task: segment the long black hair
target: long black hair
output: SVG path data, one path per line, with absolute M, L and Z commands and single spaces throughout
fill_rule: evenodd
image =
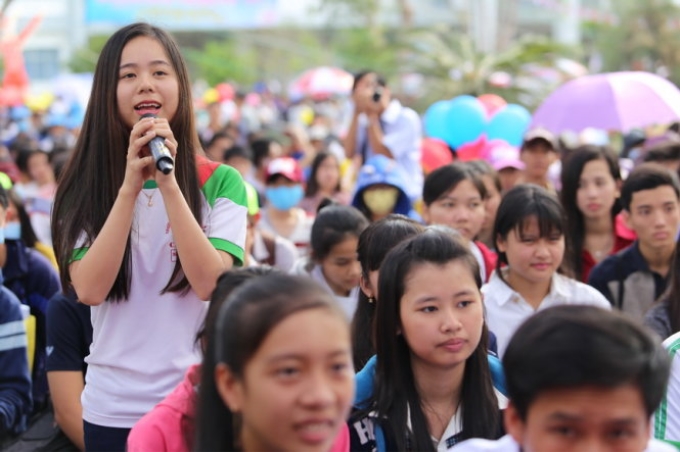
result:
M 368 227 L 369 223 L 365 216 L 357 209 L 351 206 L 339 205 L 327 205 L 319 210 L 316 217 L 311 230 L 310 246 L 312 260 L 319 263 L 328 256 L 334 246 L 340 243 L 348 237 L 359 237 L 362 232 Z
M 406 238 L 424 231 L 424 227 L 415 221 L 402 215 L 392 214 L 370 225 L 360 234 L 357 251 L 363 278 L 365 282 L 369 281 L 369 273 L 379 270 L 385 256 L 391 248 Z M 370 300 L 364 292 L 360 290 L 357 306 L 352 323 L 352 339 L 354 367 L 357 371 L 363 368 L 366 363 L 375 353 L 373 338 L 373 323 L 375 311 L 375 300 Z M 378 290 L 374 286 L 373 291 Z
M 52 213 L 52 236 L 63 288 L 68 288 L 72 284 L 69 269 L 73 251 L 84 235 L 87 243 L 92 243 L 106 222 L 124 179 L 126 168 L 126 151 L 129 143 L 130 129 L 122 120 L 118 109 L 117 90 L 120 61 L 123 50 L 130 41 L 139 37 L 149 37 L 159 42 L 166 52 L 176 74 L 179 88 L 179 100 L 176 113 L 169 124 L 178 142 L 175 169 L 175 176 L 180 189 L 198 224 L 202 224 L 202 201 L 195 159 L 200 145 L 195 127 L 190 80 L 184 60 L 177 44 L 169 34 L 161 29 L 145 23 L 136 23 L 122 28 L 111 36 L 102 50 L 95 71 L 90 101 L 87 107 L 81 133 L 69 162 L 61 175 Z M 128 236 L 122 263 L 107 299 L 124 300 L 129 296 L 132 272 L 131 263 L 131 242 Z M 189 289 L 189 283 L 182 271 L 181 263 L 178 257 L 173 273 L 163 291 L 183 292 Z
M 256 267 L 239 268 L 224 272 L 218 279 L 214 290 L 210 299 L 210 303 L 205 318 L 203 325 L 197 334 L 196 340 L 202 342 L 201 346 L 205 355 L 209 339 L 213 337 L 218 315 L 222 306 L 232 292 L 246 282 L 252 279 L 278 273 L 278 269 L 268 266 L 258 266 Z M 196 435 L 196 427 L 193 415 L 181 414 L 181 430 L 186 450 L 191 450 L 194 444 Z
M 584 216 L 577 204 L 577 198 L 581 175 L 587 163 L 598 160 L 602 160 L 606 162 L 611 176 L 616 183 L 622 182 L 618 160 L 609 147 L 604 146 L 584 145 L 571 152 L 568 158 L 564 163 L 561 175 L 562 187 L 560 198 L 567 217 L 567 227 L 566 232 L 569 237 L 572 248 L 569 265 L 577 278 L 582 279 L 582 254 L 585 238 L 585 227 Z M 612 222 L 621 209 L 621 205 L 617 198 L 611 210 Z
M 13 189 L 10 189 L 7 194 L 9 200 L 15 207 L 20 225 L 21 231 L 21 239 L 26 246 L 33 249 L 39 241 L 31 222 L 30 217 L 26 209 L 23 201 Z
M 672 333 L 680 331 L 680 258 L 678 255 L 678 248 L 680 245 L 680 236 L 676 242 L 674 256 L 673 254 L 672 264 L 669 270 L 669 281 L 666 290 L 659 298 L 658 302 L 666 302 L 668 306 L 668 315 Z
M 452 163 L 443 166 L 433 171 L 426 177 L 423 187 L 423 201 L 426 206 L 430 206 L 434 202 L 441 198 L 454 189 L 461 182 L 469 179 L 479 192 L 482 200 L 487 199 L 487 191 L 478 171 L 473 170 L 471 166 L 465 163 Z
M 208 339 L 207 350 L 203 360 L 197 419 L 197 440 L 196 451 L 231 451 L 238 450 L 240 433 L 235 416 L 223 401 L 218 391 L 215 379 L 215 367 L 220 363 L 224 363 L 237 378 L 242 378 L 247 364 L 257 351 L 270 332 L 280 323 L 293 314 L 312 309 L 325 309 L 334 313 L 344 322 L 346 317 L 330 294 L 309 278 L 279 274 L 272 274 L 265 277 L 250 280 L 232 292 L 220 308 L 214 329 L 207 331 Z
M 317 176 L 319 168 L 324 161 L 330 158 L 335 160 L 339 168 L 339 163 L 336 156 L 329 152 L 319 152 L 312 162 L 310 175 L 307 181 L 305 192 L 305 196 L 310 198 L 316 196 L 320 188 L 317 180 Z M 340 177 L 334 190 L 336 193 L 341 191 L 341 180 Z
M 411 361 L 411 353 L 405 338 L 399 331 L 401 326 L 400 305 L 410 273 L 417 267 L 426 263 L 442 265 L 455 261 L 463 263 L 475 280 L 478 290 L 482 284 L 478 263 L 463 240 L 446 231 L 437 228 L 427 230 L 400 243 L 388 253 L 380 270 L 378 300 L 375 319 L 375 335 L 377 358 L 374 395 L 369 409 L 377 412 L 377 418 L 385 419 L 386 433 L 394 438 L 398 450 L 434 451 L 427 422 L 416 386 Z M 500 434 L 500 421 L 498 400 L 494 390 L 487 357 L 488 331 L 484 323 L 479 343 L 465 363 L 461 392 L 462 427 L 461 439 L 478 438 L 496 439 Z M 411 424 L 410 433 L 408 427 L 409 411 Z

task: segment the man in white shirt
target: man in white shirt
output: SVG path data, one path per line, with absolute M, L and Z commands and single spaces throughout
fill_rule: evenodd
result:
M 391 92 L 384 79 L 373 71 L 364 71 L 355 75 L 352 97 L 354 108 L 349 128 L 344 143 L 346 157 L 351 159 L 358 155 L 363 165 L 372 155 L 383 155 L 394 160 L 409 176 L 407 194 L 412 202 L 418 199 L 421 195 L 424 177 L 421 165 L 421 147 L 422 129 L 420 117 L 414 110 L 403 106 L 399 101 L 391 98 Z
M 555 452 L 590 451 L 671 452 L 676 448 L 652 438 L 650 417 L 663 398 L 670 368 L 668 356 L 657 341 L 640 325 L 623 314 L 591 306 L 562 305 L 544 310 L 529 318 L 517 331 L 511 340 L 503 359 L 510 402 L 504 413 L 504 423 L 507 435 L 496 441 L 472 439 L 455 446 L 452 450 L 458 452 L 493 451 L 500 452 Z

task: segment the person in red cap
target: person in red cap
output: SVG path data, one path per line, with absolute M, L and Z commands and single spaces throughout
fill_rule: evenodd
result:
M 309 217 L 299 205 L 304 196 L 303 179 L 303 173 L 296 160 L 289 157 L 283 157 L 270 160 L 266 172 L 266 187 L 265 191 L 266 203 L 260 223 L 260 228 L 286 238 L 294 243 L 302 256 L 307 255 L 313 221 L 313 217 Z

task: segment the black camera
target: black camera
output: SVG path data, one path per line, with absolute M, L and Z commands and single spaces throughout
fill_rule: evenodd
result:
M 382 88 L 377 88 L 374 92 L 372 96 L 372 100 L 377 103 L 378 102 L 380 102 L 382 95 Z

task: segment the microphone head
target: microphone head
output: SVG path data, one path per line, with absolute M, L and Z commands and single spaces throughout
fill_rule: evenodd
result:
M 173 170 L 174 166 L 174 165 L 170 159 L 163 158 L 163 159 L 158 160 L 156 165 L 158 169 L 159 170 L 164 174 L 168 174 Z
M 155 118 L 158 116 L 152 113 L 146 113 L 141 116 L 141 119 L 146 118 L 153 117 L 151 118 Z

